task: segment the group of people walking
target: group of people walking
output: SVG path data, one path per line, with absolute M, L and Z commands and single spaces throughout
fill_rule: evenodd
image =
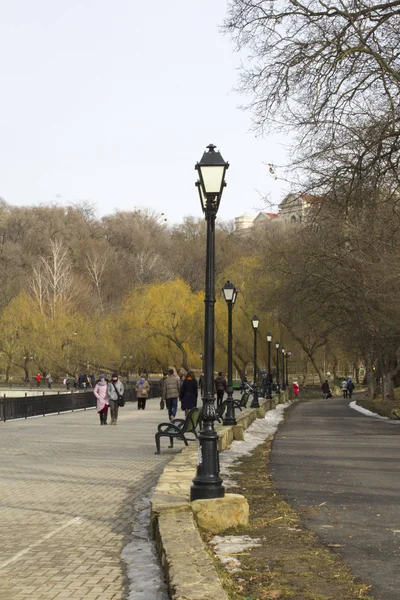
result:
M 164 372 L 160 381 L 161 393 L 161 401 L 160 408 L 166 407 L 168 411 L 168 416 L 171 421 L 176 417 L 178 406 L 178 401 L 181 401 L 181 408 L 185 413 L 186 417 L 191 409 L 197 407 L 199 388 L 203 393 L 203 389 L 204 382 L 203 375 L 201 375 L 198 383 L 193 371 L 190 371 L 184 376 L 179 377 L 175 370 L 171 368 L 168 372 Z M 227 390 L 227 382 L 222 372 L 219 372 L 214 381 L 214 386 L 217 396 L 217 408 L 222 404 L 224 395 Z
M 347 377 L 342 383 L 341 387 L 343 395 L 343 398 L 352 398 L 352 394 L 354 389 L 354 384 L 351 379 L 351 377 Z
M 94 373 L 88 374 L 81 374 L 77 377 L 72 377 L 67 374 L 62 381 L 63 385 L 65 385 L 68 392 L 73 386 L 75 390 L 80 389 L 84 390 L 89 389 L 94 389 L 96 383 Z M 52 375 L 49 372 L 44 379 L 41 373 L 39 373 L 35 376 L 36 386 L 41 387 L 42 382 L 46 381 L 48 388 L 51 389 L 54 382 Z M 29 383 L 29 378 L 25 380 Z M 56 383 L 59 380 L 55 379 Z M 59 382 L 61 383 L 61 379 Z
M 344 398 L 351 398 L 355 387 L 352 381 L 351 377 L 348 377 L 342 381 L 341 386 L 342 393 Z M 333 397 L 332 391 L 329 384 L 328 380 L 324 380 L 326 381 L 322 385 L 322 390 L 325 400 Z
M 169 420 L 173 420 L 176 416 L 178 405 L 178 400 L 181 400 L 181 407 L 184 411 L 186 417 L 191 408 L 197 407 L 198 387 L 198 383 L 194 374 L 191 370 L 187 374 L 183 379 L 179 377 L 174 369 L 170 368 L 168 372 L 164 372 L 160 381 L 161 393 L 161 401 L 160 408 L 167 408 Z
M 48 386 L 48 389 L 52 389 L 53 378 L 50 373 L 48 373 L 45 378 Z M 35 378 L 37 387 L 39 387 L 41 386 L 42 376 L 40 373 L 38 373 Z M 27 380 L 29 383 L 29 378 Z
M 117 373 L 113 373 L 109 382 L 103 373 L 101 374 L 97 382 L 94 386 L 93 392 L 97 401 L 97 411 L 99 415 L 101 425 L 107 425 L 107 421 L 108 409 L 110 409 L 111 417 L 110 425 L 117 425 L 119 407 L 124 405 L 124 388 L 123 384 L 120 380 Z M 150 384 L 145 375 L 141 375 L 135 387 L 137 399 L 137 406 L 138 410 L 144 410 L 146 406 L 146 402 L 149 394 Z
M 198 382 L 192 370 L 184 376 L 178 376 L 176 369 L 171 368 L 163 373 L 163 377 L 159 381 L 161 392 L 160 408 L 167 408 L 169 421 L 175 420 L 178 408 L 178 401 L 182 402 L 181 407 L 186 417 L 191 409 L 197 407 L 199 387 L 203 394 L 203 373 Z M 97 400 L 97 411 L 99 415 L 101 425 L 107 425 L 107 418 L 109 408 L 111 415 L 110 425 L 117 425 L 119 407 L 123 405 L 124 386 L 120 380 L 117 373 L 113 373 L 110 382 L 106 379 L 105 375 L 101 374 L 93 390 L 95 396 Z M 150 384 L 145 375 L 141 375 L 136 385 L 137 403 L 138 410 L 144 410 L 146 406 L 146 401 L 149 395 Z M 224 402 L 224 396 L 227 391 L 227 382 L 222 370 L 214 380 L 214 388 L 217 398 L 217 409 Z M 343 398 L 351 398 L 354 388 L 351 377 L 347 377 L 341 384 Z M 325 398 L 332 398 L 332 392 L 327 379 L 322 385 L 322 391 Z M 296 399 L 299 394 L 299 382 L 293 381 L 293 394 Z
M 117 425 L 119 406 L 123 401 L 124 387 L 121 381 L 120 381 L 117 373 L 113 373 L 110 381 L 107 380 L 104 374 L 101 374 L 98 381 L 95 386 L 93 392 L 97 400 L 97 409 L 100 419 L 100 425 L 107 425 L 108 410 L 110 407 L 111 417 L 110 425 Z

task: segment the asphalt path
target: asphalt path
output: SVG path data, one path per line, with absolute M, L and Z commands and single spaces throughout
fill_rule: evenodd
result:
M 287 501 L 300 512 L 302 520 L 308 528 L 316 532 L 320 539 L 342 555 L 351 568 L 356 578 L 371 587 L 370 591 L 376 600 L 400 600 L 400 423 L 391 423 L 364 415 L 350 408 L 348 399 L 301 401 L 290 413 L 287 420 L 278 431 L 273 444 L 271 456 L 271 472 L 273 480 Z

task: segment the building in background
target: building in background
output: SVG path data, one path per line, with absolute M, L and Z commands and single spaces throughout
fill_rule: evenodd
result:
M 287 195 L 278 207 L 278 213 L 262 211 L 255 216 L 248 214 L 248 213 L 235 218 L 235 232 L 241 234 L 251 233 L 255 230 L 260 230 L 272 224 L 282 226 L 295 226 L 301 224 L 307 216 L 309 209 L 316 197 L 311 195 L 296 193 L 292 193 Z
M 253 222 L 253 227 L 256 229 L 264 228 L 265 226 L 270 224 L 272 220 L 277 219 L 279 215 L 278 213 L 274 213 L 263 211 L 262 210 L 255 218 Z
M 307 194 L 292 193 L 286 196 L 279 206 L 279 220 L 284 224 L 296 225 L 301 223 L 306 216 L 312 202 L 315 197 Z
M 254 216 L 247 213 L 243 215 L 238 217 L 235 217 L 235 232 L 242 232 L 248 230 L 249 230 L 253 227 L 253 223 L 255 218 Z

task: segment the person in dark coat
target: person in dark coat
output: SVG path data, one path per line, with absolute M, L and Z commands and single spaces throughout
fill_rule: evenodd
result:
M 200 389 L 201 396 L 203 396 L 204 386 L 204 372 L 201 372 L 201 374 L 198 382 L 198 386 Z
M 325 399 L 329 397 L 331 397 L 330 394 L 331 393 L 329 384 L 328 380 L 324 380 L 326 381 L 322 384 L 322 391 L 324 395 Z
M 348 395 L 350 399 L 352 398 L 352 394 L 355 386 L 351 379 L 350 379 L 347 384 Z
M 218 406 L 219 408 L 223 401 L 224 394 L 227 390 L 227 384 L 226 380 L 223 375 L 222 371 L 220 371 L 214 381 L 215 388 L 217 396 L 217 408 Z
M 185 417 L 189 413 L 190 409 L 197 407 L 197 403 L 198 389 L 197 381 L 193 372 L 189 371 L 186 377 L 183 381 L 180 389 L 180 393 L 179 397 L 181 401 L 181 407 L 185 412 Z

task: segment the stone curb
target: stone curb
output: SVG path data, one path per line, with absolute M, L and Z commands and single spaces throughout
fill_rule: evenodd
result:
M 211 557 L 202 540 L 194 518 L 190 501 L 190 488 L 196 472 L 198 451 L 198 443 L 184 448 L 179 454 L 175 456 L 165 468 L 158 482 L 151 500 L 151 523 L 158 551 L 172 600 L 229 600 L 229 597 L 223 588 Z M 247 409 L 236 413 L 237 426 L 224 426 L 217 424 L 216 429 L 219 435 L 218 446 L 220 452 L 228 448 L 234 439 L 243 439 L 243 433 L 256 418 L 263 418 L 268 410 L 274 409 L 276 405 L 287 401 L 289 395 L 284 392 L 270 400 L 260 400 L 260 409 Z

